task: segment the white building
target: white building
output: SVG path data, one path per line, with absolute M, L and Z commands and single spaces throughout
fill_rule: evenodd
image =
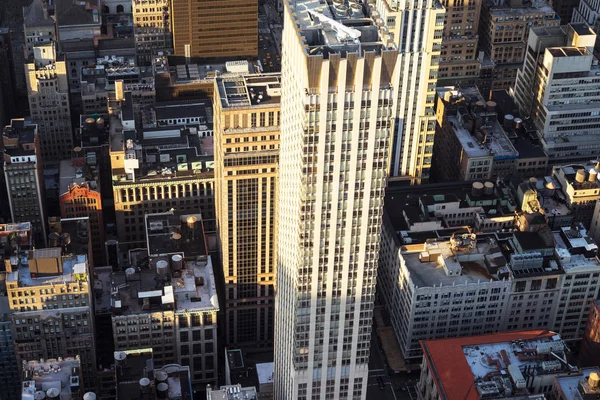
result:
M 598 32 L 600 25 L 600 0 L 580 0 L 578 7 L 574 9 L 571 21 L 574 23 L 579 23 L 584 22 L 588 24 L 596 32 Z
M 381 257 L 383 267 L 379 272 L 379 291 L 390 313 L 392 323 L 405 359 L 421 357 L 420 340 L 437 338 L 474 335 L 499 331 L 502 325 L 503 311 L 506 306 L 507 294 L 510 290 L 509 272 L 506 261 L 494 239 L 478 240 L 474 234 L 467 234 L 450 240 L 403 246 L 403 251 L 399 247 L 382 244 Z M 382 242 L 394 240 L 389 224 L 385 224 Z M 486 265 L 492 265 L 499 272 L 491 275 Z
M 536 231 L 476 235 L 468 233 L 442 237 L 443 231 L 408 233 L 398 231 L 386 212 L 384 219 L 378 279 L 378 291 L 389 313 L 404 359 L 413 359 L 422 356 L 419 340 L 466 336 L 476 334 L 531 329 L 552 329 L 561 334 L 570 346 L 576 347 L 585 329 L 589 311 L 590 300 L 597 298 L 599 289 L 600 263 L 597 257 L 597 247 L 581 226 L 577 229 L 565 227 L 553 234 L 547 226 Z
M 398 50 L 384 27 L 376 25 L 368 9 L 357 3 L 351 4 L 353 18 L 347 19 L 348 6 L 338 3 L 334 6 L 314 0 L 287 1 L 284 15 L 280 158 L 279 246 L 275 333 L 275 399 L 366 399 L 369 352 L 383 199 L 388 167 L 390 137 L 392 133 L 391 118 L 395 105 L 393 76 Z
M 416 1 L 412 0 L 405 1 L 377 0 L 376 11 L 372 14 L 374 19 L 389 31 L 398 50 L 399 54 L 395 65 L 393 81 L 395 108 L 394 109 L 395 124 L 393 146 L 391 153 L 391 175 L 417 183 L 428 179 L 431 165 L 436 122 L 434 108 L 436 84 L 444 21 L 444 9 L 437 0 Z
M 592 52 L 596 41 L 596 35 L 586 24 L 571 24 L 561 33 L 536 30 L 528 42 L 528 59 L 518 74 L 515 86 L 516 100 L 522 112 L 529 113 L 541 137 L 541 143 L 549 158 L 548 163 L 551 165 L 575 162 L 586 162 L 595 158 L 600 150 L 600 106 L 598 102 L 600 98 L 600 67 Z M 565 45 L 556 46 L 557 36 L 564 35 Z M 524 100 L 533 94 L 534 99 L 529 110 L 529 102 Z M 531 71 L 534 64 L 535 70 Z
M 598 247 L 587 234 L 586 230 L 565 227 L 554 233 L 554 238 L 557 245 L 555 250 L 565 274 L 559 282 L 559 301 L 554 320 L 553 330 L 560 333 L 564 340 L 570 342 L 578 342 L 584 334 L 591 303 L 599 297 L 600 289 L 598 283 L 600 279 L 600 262 L 597 256 Z

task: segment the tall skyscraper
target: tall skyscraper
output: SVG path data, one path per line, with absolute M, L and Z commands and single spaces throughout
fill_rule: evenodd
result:
M 275 337 L 275 399 L 366 399 L 368 365 L 383 198 L 386 181 L 396 93 L 392 78 L 399 51 L 387 30 L 373 19 L 371 10 L 358 3 L 328 5 L 315 0 L 301 0 L 286 2 L 284 15 L 280 158 L 279 228 Z
M 174 55 L 183 56 L 209 58 L 257 57 L 258 53 L 258 0 L 221 0 L 217 3 L 207 0 L 171 0 L 171 21 L 173 37 Z
M 392 39 L 398 49 L 399 54 L 393 79 L 395 109 L 393 111 L 396 118 L 391 156 L 391 175 L 417 183 L 429 178 L 435 131 L 435 116 L 434 107 L 439 58 L 444 26 L 444 9 L 437 0 L 415 1 L 411 0 L 405 1 L 378 0 L 372 15 L 378 26 L 385 26 L 392 35 Z
M 274 290 L 277 253 L 277 228 L 278 167 L 281 82 L 279 74 L 231 76 L 216 78 L 215 97 L 215 204 L 219 239 L 226 290 L 226 336 L 228 345 L 249 348 L 272 347 L 274 330 Z

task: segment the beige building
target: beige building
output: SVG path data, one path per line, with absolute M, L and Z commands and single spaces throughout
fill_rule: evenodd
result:
M 514 85 L 517 73 L 525 58 L 530 28 L 547 27 L 556 27 L 560 25 L 560 18 L 545 0 L 541 0 L 529 3 L 522 0 L 483 0 L 479 30 L 479 46 L 491 59 L 495 64 L 492 80 L 492 90 L 501 89 L 508 89 Z
M 171 8 L 170 12 L 173 36 L 174 55 L 207 58 L 217 58 L 254 57 L 258 56 L 258 0 L 222 0 L 217 4 L 207 0 L 171 0 Z
M 281 83 L 279 74 L 267 75 L 251 75 L 217 78 L 215 92 L 215 165 L 215 203 L 219 238 L 226 288 L 226 330 L 227 344 L 236 346 L 271 347 L 273 343 L 274 299 L 274 290 L 277 253 L 277 222 L 279 139 Z
M 416 111 L 425 109 L 429 75 L 421 75 L 433 62 L 433 55 L 422 49 L 419 37 L 409 37 L 401 50 L 394 39 L 399 40 L 384 24 L 393 17 L 400 29 L 411 30 L 402 17 L 409 14 L 398 6 L 386 17 L 371 7 L 352 3 L 352 18 L 346 18 L 348 6 L 339 2 L 334 6 L 315 0 L 285 1 L 283 41 L 283 61 L 281 107 L 282 112 L 279 161 L 280 193 L 278 211 L 278 251 L 274 373 L 274 398 L 279 399 L 366 399 L 369 370 L 368 365 L 378 260 L 383 199 L 389 170 L 394 116 L 397 108 L 415 117 L 407 123 L 402 144 L 416 153 L 405 152 L 406 165 L 416 165 L 423 115 Z M 423 23 L 423 31 L 433 37 L 437 11 L 428 3 L 426 8 L 414 12 L 415 19 Z M 414 77 L 410 84 L 400 79 L 396 72 L 405 78 Z M 413 174 L 413 167 L 407 168 L 405 175 Z M 407 84 L 399 89 L 399 81 Z M 416 86 L 423 91 L 412 92 Z
M 475 85 L 479 76 L 481 63 L 478 56 L 478 32 L 482 0 L 443 0 L 442 4 L 446 10 L 440 56 L 437 86 L 443 86 L 452 85 L 471 86 Z
M 444 23 L 444 9 L 438 1 L 431 0 L 420 2 L 401 3 L 396 1 L 378 0 L 374 9 L 372 5 L 367 12 L 379 26 L 385 26 L 399 52 L 397 59 L 393 66 L 394 110 L 388 115 L 394 119 L 392 146 L 388 160 L 390 172 L 394 179 L 407 180 L 413 183 L 420 183 L 429 179 L 431 166 L 436 123 L 434 110 L 435 94 Z M 385 129 L 387 122 L 380 122 L 376 127 Z M 362 108 L 369 107 L 370 100 L 360 104 Z M 377 105 L 386 105 L 386 100 L 379 99 Z M 414 24 L 420 24 L 420 29 L 414 29 Z
M 198 134 L 206 127 L 200 123 L 182 124 L 135 130 L 134 114 L 132 109 L 128 108 L 121 111 L 121 119 L 111 115 L 110 126 L 110 154 L 118 239 L 125 248 L 143 247 L 146 239 L 145 234 L 144 215 L 150 213 L 165 212 L 171 209 L 190 212 L 200 210 L 203 215 L 205 229 L 209 234 L 215 231 L 213 187 L 214 186 L 212 137 L 202 137 Z M 177 108 L 171 110 L 164 110 L 166 114 L 179 112 Z M 206 112 L 202 105 L 198 112 Z
M 25 65 L 25 72 L 32 123 L 37 124 L 42 158 L 44 165 L 58 165 L 59 161 L 70 157 L 73 146 L 73 140 L 69 102 L 69 89 L 66 62 L 57 56 L 54 42 L 46 45 L 34 47 L 34 62 Z
M 132 5 L 136 52 L 138 64 L 142 66 L 151 64 L 153 56 L 160 52 L 172 53 L 172 41 L 170 17 L 170 10 L 171 0 L 134 0 Z
M 14 328 L 14 339 L 18 362 L 65 357 L 80 357 L 84 388 L 94 389 L 95 385 L 95 374 L 96 366 L 95 357 L 94 318 L 91 302 L 89 273 L 87 255 L 74 252 L 74 244 L 69 234 L 62 236 L 60 247 L 33 250 L 28 253 L 20 253 L 20 263 L 5 263 L 9 271 L 7 278 L 7 288 L 12 321 Z

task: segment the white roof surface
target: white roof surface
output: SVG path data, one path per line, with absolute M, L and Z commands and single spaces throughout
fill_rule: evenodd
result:
M 264 384 L 273 383 L 274 363 L 270 362 L 268 363 L 264 363 L 256 364 L 256 370 L 258 374 L 259 384 Z

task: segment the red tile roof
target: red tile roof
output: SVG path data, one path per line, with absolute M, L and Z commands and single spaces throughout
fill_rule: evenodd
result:
M 518 340 L 529 340 L 553 337 L 556 333 L 546 330 L 530 330 L 499 333 L 485 335 L 434 340 L 426 340 L 420 342 L 425 358 L 433 377 L 440 397 L 447 400 L 480 400 L 474 385 L 474 378 L 463 352 L 463 346 L 467 346 L 508 342 Z

